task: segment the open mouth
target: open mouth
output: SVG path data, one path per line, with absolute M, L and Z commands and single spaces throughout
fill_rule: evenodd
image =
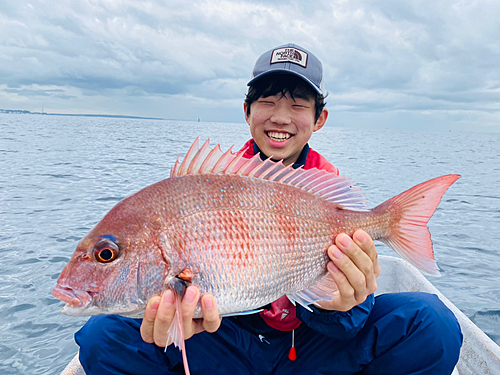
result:
M 92 296 L 88 293 L 84 291 L 76 291 L 71 288 L 61 286 L 57 284 L 52 291 L 52 295 L 57 298 L 66 303 L 66 308 L 82 308 L 88 305 L 92 300 Z
M 291 138 L 293 136 L 289 133 L 279 132 L 270 131 L 265 134 L 270 138 L 270 139 L 276 142 L 283 142 Z

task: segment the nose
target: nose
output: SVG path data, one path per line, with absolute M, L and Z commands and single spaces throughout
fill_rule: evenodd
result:
M 286 125 L 291 123 L 291 115 L 290 111 L 286 106 L 282 105 L 279 105 L 282 103 L 278 103 L 278 105 L 276 105 L 275 109 L 270 119 L 272 122 L 281 125 Z

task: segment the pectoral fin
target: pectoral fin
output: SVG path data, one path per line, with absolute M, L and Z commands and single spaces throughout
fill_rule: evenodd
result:
M 172 342 L 182 353 L 183 362 L 184 366 L 185 374 L 188 375 L 190 374 L 187 360 L 185 344 L 183 325 L 183 319 L 181 311 L 181 306 L 182 298 L 187 288 L 186 281 L 183 280 L 177 277 L 175 277 L 170 281 L 169 286 L 172 289 L 174 297 L 175 313 L 173 321 L 168 331 L 168 335 L 167 342 Z M 165 346 L 165 353 L 167 349 Z

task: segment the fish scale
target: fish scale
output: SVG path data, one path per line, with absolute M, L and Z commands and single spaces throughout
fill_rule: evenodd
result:
M 204 292 L 228 296 L 228 305 L 222 296 L 218 302 L 220 314 L 234 313 L 233 301 L 246 301 L 238 304 L 238 309 L 247 310 L 260 304 L 264 305 L 298 288 L 304 288 L 319 281 L 326 273 L 326 250 L 338 233 L 330 223 L 339 220 L 334 219 L 336 205 L 317 198 L 312 194 L 284 184 L 278 184 L 252 177 L 212 175 L 206 180 L 195 175 L 180 177 L 176 180 L 168 181 L 176 188 L 162 187 L 162 190 L 171 191 L 173 210 L 167 210 L 162 213 L 167 216 L 173 211 L 174 218 L 164 219 L 168 228 L 166 237 L 172 240 L 171 247 L 181 243 L 179 253 L 184 254 L 184 264 L 179 268 L 190 268 L 197 274 L 199 269 L 204 268 L 192 281 Z M 225 278 L 219 283 L 213 283 L 213 274 L 231 275 L 231 280 Z M 340 231 L 351 229 L 344 223 L 348 221 L 343 214 Z M 294 205 L 288 204 L 290 196 L 298 203 Z M 220 192 L 219 198 L 207 199 Z M 249 287 L 248 279 L 254 281 L 253 287 Z M 266 297 L 262 298 L 262 289 L 267 291 Z M 199 308 L 195 316 L 202 316 Z

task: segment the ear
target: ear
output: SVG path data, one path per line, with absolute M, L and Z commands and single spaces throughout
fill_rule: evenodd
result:
M 247 103 L 245 102 L 243 103 L 244 111 L 245 119 L 248 124 L 249 124 L 249 117 L 247 113 Z
M 328 111 L 327 109 L 323 109 L 322 112 L 319 117 L 314 126 L 313 131 L 314 132 L 315 132 L 321 129 L 325 124 L 328 117 Z

